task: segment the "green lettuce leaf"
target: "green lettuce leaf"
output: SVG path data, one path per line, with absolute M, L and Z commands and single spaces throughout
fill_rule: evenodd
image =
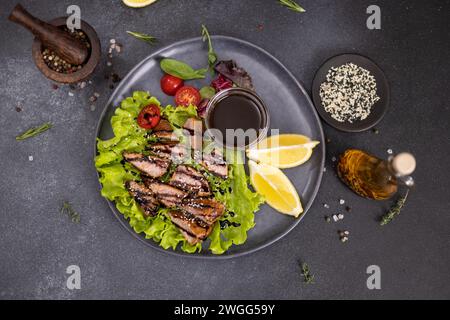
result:
M 188 118 L 195 117 L 197 117 L 197 110 L 195 106 L 191 105 L 187 107 L 180 106 L 178 107 L 174 107 L 170 105 L 167 105 L 162 111 L 162 116 L 167 119 L 168 119 L 171 124 L 176 126 L 178 127 L 182 127 Z

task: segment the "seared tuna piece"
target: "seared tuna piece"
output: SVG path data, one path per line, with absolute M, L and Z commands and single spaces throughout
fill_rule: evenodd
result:
M 189 118 L 185 123 L 182 128 L 188 131 L 189 135 L 190 142 L 190 146 L 193 150 L 197 150 L 197 151 L 202 149 L 203 133 L 203 125 L 202 120 L 201 120 L 194 118 Z
M 212 226 L 207 225 L 196 219 L 190 215 L 181 211 L 177 211 L 173 210 L 168 213 L 169 217 L 174 224 L 181 229 L 183 235 L 190 244 L 195 244 L 204 239 L 209 235 L 212 229 Z
M 161 119 L 157 126 L 153 128 L 154 133 L 155 132 L 162 131 L 169 131 L 167 132 L 173 131 L 172 127 L 169 121 L 165 119 Z
M 208 182 L 204 176 L 199 172 L 193 168 L 185 165 L 179 165 L 169 181 L 169 184 L 193 194 L 203 197 L 210 195 L 210 188 Z
M 179 230 L 183 236 L 187 241 L 190 245 L 195 245 L 200 242 L 202 242 L 203 241 L 199 239 L 193 236 L 192 236 L 187 232 L 182 229 L 179 228 Z
M 199 165 L 201 165 L 208 171 L 213 174 L 222 178 L 227 178 L 228 172 L 228 168 L 227 164 L 223 159 L 221 155 L 213 155 L 203 154 L 203 158 Z
M 143 180 L 146 187 L 150 189 L 153 194 L 158 201 L 165 206 L 170 208 L 175 207 L 182 203 L 182 200 L 187 197 L 187 193 L 181 190 L 167 184 L 165 184 L 156 180 L 151 179 L 143 177 L 145 178 Z
M 154 216 L 159 204 L 155 197 L 153 196 L 151 191 L 143 185 L 138 183 L 134 181 L 126 181 L 125 185 L 127 189 L 141 208 L 146 216 Z
M 181 205 L 177 206 L 184 211 L 192 215 L 196 218 L 204 222 L 209 225 L 212 225 L 219 218 L 223 215 L 225 208 L 223 204 L 213 199 L 207 198 L 199 198 L 195 199 L 186 199 Z
M 176 134 L 171 131 L 158 131 L 154 133 L 154 135 L 160 142 L 169 143 L 178 143 L 179 141 L 178 136 L 177 138 Z
M 149 177 L 156 178 L 163 176 L 167 171 L 170 165 L 171 161 L 167 159 L 163 159 L 155 156 L 146 156 L 140 153 L 132 153 L 124 152 L 123 155 L 124 159 L 130 163 L 139 170 L 149 176 Z
M 159 143 L 148 146 L 148 149 L 156 153 L 159 157 L 167 159 L 170 159 L 175 162 L 181 162 L 184 160 L 188 159 L 189 154 L 189 150 L 186 149 L 183 145 L 179 144 L 164 144 Z

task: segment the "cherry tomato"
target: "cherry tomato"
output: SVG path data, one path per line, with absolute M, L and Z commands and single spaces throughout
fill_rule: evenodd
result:
M 174 96 L 178 89 L 182 87 L 184 85 L 184 81 L 181 79 L 171 75 L 167 74 L 166 74 L 161 78 L 160 82 L 161 88 L 164 93 L 170 96 Z
M 139 114 L 137 120 L 137 122 L 140 127 L 148 130 L 153 128 L 157 126 L 159 122 L 161 117 L 160 112 L 160 108 L 156 105 L 149 105 L 145 107 L 144 107 Z
M 188 106 L 192 104 L 192 105 L 196 106 L 200 103 L 201 99 L 201 96 L 199 92 L 196 88 L 188 86 L 183 86 L 185 87 L 182 87 L 176 92 L 175 97 L 175 101 L 177 105 Z

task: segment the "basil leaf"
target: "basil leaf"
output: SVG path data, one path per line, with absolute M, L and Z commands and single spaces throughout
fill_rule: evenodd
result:
M 216 93 L 216 92 L 214 88 L 209 86 L 206 86 L 202 88 L 201 87 L 200 92 L 199 90 L 202 99 L 211 99 Z
M 206 75 L 207 69 L 206 68 L 195 70 L 190 66 L 184 62 L 173 59 L 163 59 L 160 63 L 161 69 L 166 73 L 184 80 L 201 79 L 205 78 L 205 73 Z

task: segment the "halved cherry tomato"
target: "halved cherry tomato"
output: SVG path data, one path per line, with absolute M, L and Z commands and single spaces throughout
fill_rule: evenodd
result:
M 161 88 L 164 93 L 170 96 L 174 96 L 178 89 L 182 87 L 184 85 L 184 81 L 181 79 L 171 75 L 167 74 L 166 74 L 161 78 L 160 82 Z
M 200 103 L 201 99 L 201 96 L 199 92 L 196 88 L 189 86 L 185 86 L 183 87 L 182 87 L 176 92 L 175 97 L 175 101 L 177 105 L 187 106 L 192 105 L 196 106 Z
M 145 107 L 144 107 L 139 114 L 137 120 L 137 122 L 140 127 L 148 130 L 153 128 L 157 126 L 159 122 L 161 117 L 160 112 L 160 108 L 156 105 L 149 105 Z

